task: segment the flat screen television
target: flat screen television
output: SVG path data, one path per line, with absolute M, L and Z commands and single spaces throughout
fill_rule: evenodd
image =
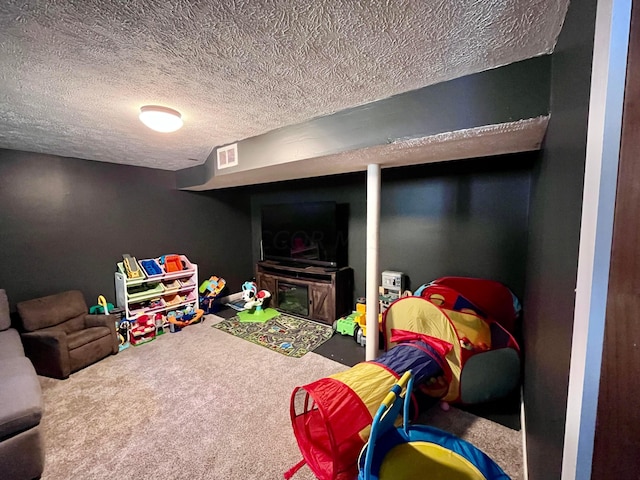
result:
M 348 222 L 348 205 L 325 201 L 327 202 L 309 202 L 269 205 L 263 206 L 261 214 L 262 259 L 278 261 L 298 265 L 311 265 L 327 267 L 341 267 L 347 265 L 348 242 L 347 228 Z

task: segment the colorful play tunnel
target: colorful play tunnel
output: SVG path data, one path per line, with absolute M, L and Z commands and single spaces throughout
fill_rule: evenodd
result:
M 440 354 L 431 346 L 419 341 L 400 345 L 373 361 L 360 363 L 348 370 L 295 389 L 292 395 L 290 411 L 294 433 L 304 460 L 286 474 L 284 478 L 289 478 L 306 462 L 315 475 L 321 480 L 353 480 L 357 475 L 356 458 L 368 439 L 373 418 L 380 404 L 401 374 L 410 369 L 414 370 L 417 381 L 426 383 L 445 374 Z

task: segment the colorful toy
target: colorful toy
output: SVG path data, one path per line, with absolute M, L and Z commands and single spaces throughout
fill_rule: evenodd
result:
M 246 306 L 247 303 L 254 300 L 258 293 L 257 286 L 255 282 L 247 281 L 242 284 L 242 298 L 245 302 L 245 308 L 252 308 Z M 256 301 L 253 306 L 257 305 Z
M 242 286 L 242 298 L 245 302 L 244 306 L 244 310 L 239 312 L 238 316 L 241 322 L 264 322 L 280 314 L 277 310 L 269 308 L 263 309 L 263 303 L 271 297 L 271 293 L 266 290 L 262 290 L 258 291 L 257 286 L 254 282 L 245 282 Z
M 225 287 L 227 282 L 223 278 L 215 276 L 211 276 L 210 278 L 202 283 L 199 288 L 200 295 L 200 303 L 204 308 L 207 313 L 213 313 L 213 305 L 215 300 Z
M 392 271 L 383 271 L 381 275 L 382 279 L 382 284 L 379 288 L 379 312 L 382 313 L 386 310 L 391 303 L 401 297 L 405 287 L 405 281 L 406 277 L 402 272 Z
M 131 328 L 129 333 L 131 345 L 137 346 L 154 340 L 156 332 L 155 323 L 154 319 L 148 315 L 141 315 L 131 324 Z
M 154 319 L 156 330 L 156 337 L 160 336 L 170 330 L 170 325 L 166 317 L 161 313 L 155 313 Z
M 100 294 L 97 298 L 97 305 L 92 306 L 89 310 L 89 314 L 103 314 L 107 315 L 116 307 L 112 303 L 108 303 L 105 297 Z
M 251 298 L 245 303 L 245 308 L 250 309 L 255 308 L 259 312 L 262 308 L 263 304 L 265 300 L 271 297 L 271 293 L 266 290 L 260 290 Z
M 126 274 L 129 279 L 144 278 L 144 275 L 141 270 L 135 258 L 128 254 L 123 254 L 123 263 L 125 270 Z
M 204 310 L 200 309 L 195 309 L 190 304 L 184 308 L 182 316 L 182 321 L 187 323 L 187 325 L 198 323 L 202 318 L 204 314 Z
M 340 334 L 352 336 L 357 343 L 362 346 L 366 346 L 367 331 L 366 320 L 366 305 L 358 303 L 356 306 L 357 310 L 353 312 L 349 315 L 341 318 L 334 322 L 334 330 Z M 380 314 L 378 318 L 379 331 L 381 332 L 382 315 Z
M 455 480 L 510 480 L 499 466 L 483 452 L 473 445 L 451 434 L 432 427 L 421 425 L 410 425 L 410 399 L 414 379 L 411 371 L 407 371 L 393 387 L 380 406 L 373 421 L 369 442 L 363 449 L 358 460 L 359 472 L 358 480 L 413 480 L 419 478 L 439 478 Z M 395 422 L 402 408 L 403 413 L 402 418 L 402 426 L 396 429 Z
M 362 346 L 366 345 L 366 314 L 356 311 L 348 315 L 337 320 L 334 324 L 335 331 L 343 335 L 348 335 L 353 337 L 356 342 Z
M 211 276 L 208 280 L 206 280 L 201 284 L 199 288 L 199 292 L 204 295 L 205 294 L 209 296 L 216 296 L 225 288 L 226 282 L 223 278 L 215 276 Z
M 204 310 L 200 309 L 195 309 L 191 306 L 186 306 L 183 310 L 179 310 L 171 311 L 167 313 L 167 321 L 171 324 L 175 325 L 180 328 L 176 329 L 175 327 L 170 331 L 175 332 L 180 330 L 180 329 L 192 324 L 197 323 L 201 320 L 204 314 Z
M 334 326 L 334 330 L 342 335 L 346 335 L 354 337 L 359 326 L 358 318 L 362 316 L 356 312 L 352 312 L 349 316 L 342 317 L 335 322 Z
M 119 343 L 119 351 L 122 351 L 130 346 L 130 338 L 131 322 L 126 319 L 122 319 L 116 322 L 116 330 L 118 335 Z

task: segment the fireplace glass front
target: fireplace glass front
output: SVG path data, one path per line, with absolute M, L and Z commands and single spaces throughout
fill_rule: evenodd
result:
M 277 295 L 278 308 L 291 314 L 309 317 L 309 307 L 308 286 L 292 283 L 288 283 L 279 281 Z

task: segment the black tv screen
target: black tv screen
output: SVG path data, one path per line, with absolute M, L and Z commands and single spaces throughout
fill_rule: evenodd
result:
M 274 260 L 303 265 L 313 265 L 331 267 L 339 267 L 347 265 L 348 242 L 347 237 L 347 205 L 340 205 L 335 202 L 309 202 L 305 203 L 270 205 L 263 206 L 261 218 L 262 248 L 262 260 Z

